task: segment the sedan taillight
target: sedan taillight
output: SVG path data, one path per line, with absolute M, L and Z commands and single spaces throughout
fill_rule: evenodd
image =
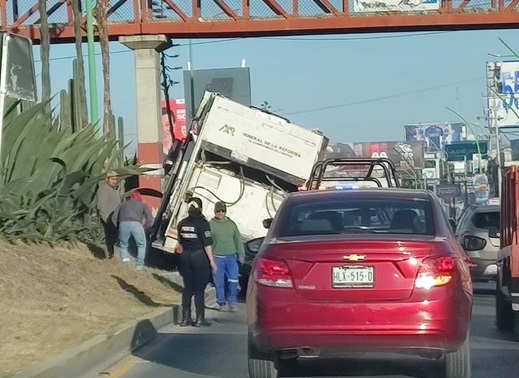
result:
M 278 287 L 283 287 L 288 288 L 293 287 L 293 283 L 288 266 L 285 262 L 277 260 L 273 260 L 262 258 L 257 261 L 254 274 L 255 279 L 257 283 L 267 286 Z
M 448 256 L 441 256 L 443 257 L 429 258 L 425 259 L 419 269 L 415 284 L 415 287 L 428 290 L 434 287 L 443 286 L 452 281 L 456 268 L 456 262 L 455 258 Z

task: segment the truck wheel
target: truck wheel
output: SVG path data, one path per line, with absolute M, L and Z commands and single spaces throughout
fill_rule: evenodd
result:
M 496 327 L 501 330 L 514 330 L 514 319 L 515 315 L 511 303 L 507 299 L 502 292 L 499 283 L 496 292 Z
M 275 365 L 274 356 L 273 354 L 266 353 L 260 352 L 249 337 L 248 342 L 248 369 L 250 378 L 277 378 L 277 370 Z
M 470 378 L 471 376 L 470 346 L 470 339 L 468 335 L 462 345 L 457 351 L 446 353 L 444 360 L 445 364 L 445 378 Z

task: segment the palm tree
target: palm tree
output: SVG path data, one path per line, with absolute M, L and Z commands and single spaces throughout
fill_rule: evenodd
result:
M 104 92 L 103 107 L 104 111 L 103 118 L 103 134 L 112 138 L 116 138 L 111 131 L 112 129 L 112 115 L 110 89 L 110 68 L 109 45 L 109 39 L 107 21 L 109 0 L 99 0 L 94 11 L 94 15 L 97 21 L 97 26 L 101 48 L 103 72 Z
M 87 106 L 85 82 L 84 60 L 82 50 L 82 44 L 83 34 L 81 24 L 82 16 L 79 7 L 79 0 L 71 0 L 71 2 L 75 40 L 76 56 L 75 69 L 77 76 L 75 79 L 74 85 L 76 89 L 75 93 L 76 95 L 76 109 L 74 109 L 74 121 L 77 129 L 84 127 L 87 123 Z
M 40 23 L 39 27 L 40 35 L 40 52 L 41 62 L 42 98 L 42 102 L 47 104 L 43 110 L 48 114 L 51 110 L 49 101 L 51 96 L 50 66 L 50 39 L 48 22 L 46 4 L 47 6 L 47 0 L 38 0 L 38 5 L 40 16 Z

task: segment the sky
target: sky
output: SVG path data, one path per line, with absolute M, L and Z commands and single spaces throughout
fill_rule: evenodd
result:
M 192 59 L 194 69 L 239 67 L 244 59 L 250 69 L 251 79 L 252 103 L 257 106 L 267 100 L 274 111 L 302 127 L 320 129 L 333 142 L 396 141 L 404 138 L 404 125 L 417 123 L 459 121 L 458 116 L 447 108 L 454 110 L 468 121 L 484 126 L 486 121 L 477 117 L 484 117 L 485 63 L 490 60 L 510 60 L 509 52 L 499 40 L 501 38 L 519 53 L 519 31 L 501 30 L 497 31 L 476 31 L 330 35 L 320 36 L 208 40 L 192 40 Z M 134 62 L 132 51 L 117 42 L 110 44 L 111 51 L 112 97 L 114 114 L 124 118 L 126 141 L 136 140 L 136 116 Z M 51 70 L 52 92 L 56 93 L 67 87 L 67 82 L 72 76 L 72 60 L 76 51 L 72 45 L 51 45 Z M 168 49 L 167 54 L 180 54 L 177 59 L 168 58 L 168 65 L 185 69 L 189 60 L 189 40 L 173 40 L 178 46 Z M 171 78 L 179 82 L 170 92 L 171 98 L 183 98 L 182 70 L 171 71 Z M 99 54 L 97 58 L 97 82 L 101 113 L 102 109 L 102 68 Z M 36 73 L 40 74 L 39 48 L 35 47 Z M 482 127 L 473 126 L 476 131 L 485 132 Z M 488 54 L 505 56 L 496 58 Z

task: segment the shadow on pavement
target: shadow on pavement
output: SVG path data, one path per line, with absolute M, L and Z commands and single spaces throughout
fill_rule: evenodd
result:
M 135 350 L 139 348 L 153 340 L 157 337 L 158 333 L 152 323 L 148 320 L 143 320 L 138 323 L 135 329 L 130 346 L 130 350 Z
M 476 295 L 495 295 L 496 287 L 496 282 L 494 281 L 473 281 L 473 293 Z
M 397 377 L 429 378 L 438 377 L 442 377 L 441 370 L 442 368 L 440 360 L 434 360 L 417 357 L 395 355 L 391 358 L 369 357 L 362 357 L 339 359 L 331 359 L 315 361 L 290 361 L 285 367 L 280 370 L 278 377 L 368 377 L 383 377 L 388 376 Z
M 512 342 L 519 341 L 518 336 L 512 331 L 499 330 L 495 325 L 496 320 L 494 315 L 490 315 L 474 314 L 472 317 L 471 336 L 476 337 L 480 337 L 484 338 L 488 340 L 501 341 L 510 341 Z
M 144 360 L 173 368 L 170 376 L 183 376 L 181 372 L 187 372 L 201 376 L 210 377 L 243 378 L 248 376 L 246 368 L 247 362 L 243 358 L 243 350 L 246 350 L 246 343 L 243 335 L 235 335 L 188 333 L 167 334 L 159 333 L 152 345 L 135 350 L 132 354 L 137 357 Z M 215 324 L 212 318 L 213 328 Z M 160 348 L 155 347 L 160 344 Z
M 243 378 L 248 376 L 247 368 L 246 341 L 245 335 L 235 334 L 186 333 L 168 334 L 158 333 L 152 347 L 144 347 L 136 350 L 131 354 L 146 361 L 172 368 L 170 375 L 178 377 L 192 375 L 210 377 Z M 396 355 L 392 359 L 386 358 L 349 358 L 340 360 L 332 359 L 316 361 L 288 361 L 281 365 L 278 377 L 380 377 L 391 376 L 419 378 L 441 378 L 441 361 L 414 357 Z

